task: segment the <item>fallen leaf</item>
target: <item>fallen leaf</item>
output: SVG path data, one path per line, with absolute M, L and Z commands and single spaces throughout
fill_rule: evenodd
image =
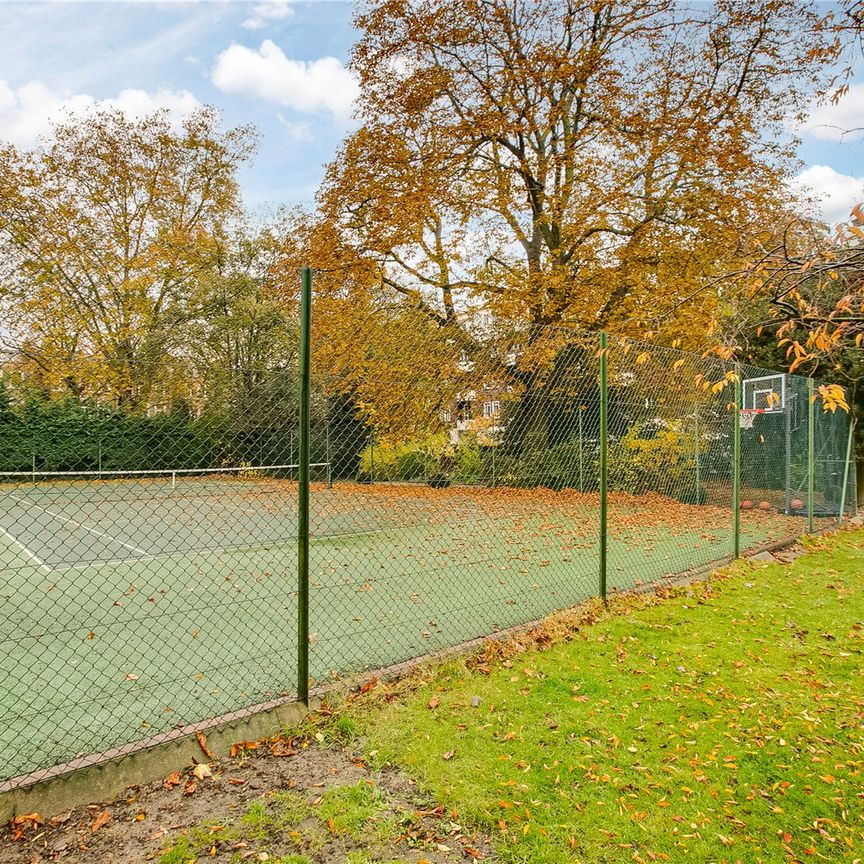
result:
M 442 755 L 442 760 L 447 761 L 452 760 L 455 755 L 455 750 L 452 750 L 447 752 Z
M 296 755 L 297 751 L 290 746 L 286 746 L 283 742 L 275 741 L 270 743 L 270 752 L 273 757 L 288 757 Z
M 260 747 L 260 742 L 254 741 L 242 741 L 244 742 L 233 743 L 230 749 L 230 754 L 231 758 L 235 758 L 240 753 L 244 751 L 254 751 Z
M 91 825 L 91 831 L 95 832 L 106 825 L 110 821 L 111 815 L 107 809 L 98 814 Z
M 212 773 L 208 765 L 203 763 L 197 763 L 192 770 L 192 773 L 199 781 L 212 776 Z
M 196 793 L 197 787 L 197 783 L 190 780 L 185 784 L 182 795 L 186 796 L 190 796 Z
M 38 812 L 34 812 L 27 814 L 23 814 L 12 819 L 13 835 L 13 840 L 18 840 L 22 838 L 28 828 L 36 828 L 44 822 L 41 816 Z
M 201 731 L 196 731 L 195 736 L 202 751 L 210 760 L 214 759 L 215 757 L 211 750 L 209 749 L 206 738 Z
M 440 703 L 440 699 L 437 695 L 430 698 L 427 704 L 428 709 L 433 709 L 437 708 Z
M 181 784 L 181 772 L 174 772 L 164 779 L 163 784 L 164 788 L 170 789 Z

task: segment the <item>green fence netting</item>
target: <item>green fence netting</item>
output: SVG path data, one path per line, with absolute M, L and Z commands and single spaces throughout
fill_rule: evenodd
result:
M 728 559 L 734 553 L 736 521 L 744 551 L 777 544 L 854 510 L 854 471 L 846 476 L 849 416 L 810 402 L 808 380 L 611 336 L 604 351 L 596 333 L 507 322 L 481 315 L 439 319 L 421 309 L 384 304 L 372 309 L 323 298 L 313 316 L 310 414 L 309 673 L 312 688 L 401 663 L 541 618 L 600 593 L 603 556 L 607 592 L 646 588 Z M 299 377 L 296 361 L 271 369 L 201 367 L 177 354 L 144 373 L 91 356 L 36 369 L 22 356 L 4 361 L 0 397 L 0 637 L 2 778 L 39 779 L 50 768 L 117 748 L 151 745 L 192 724 L 297 697 Z M 734 510 L 735 427 L 740 433 L 740 510 Z M 600 461 L 605 458 L 607 495 L 601 499 Z M 599 381 L 602 363 L 608 384 L 604 400 Z

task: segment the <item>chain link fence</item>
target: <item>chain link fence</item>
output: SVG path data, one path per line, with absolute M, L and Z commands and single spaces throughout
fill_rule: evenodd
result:
M 147 746 L 188 725 L 303 695 L 302 669 L 314 688 L 530 622 L 601 593 L 644 588 L 755 548 L 785 541 L 854 512 L 854 473 L 848 466 L 849 417 L 810 401 L 808 380 L 609 336 L 604 348 L 597 333 L 510 323 L 481 315 L 438 316 L 423 307 L 321 292 L 313 319 L 308 425 L 301 421 L 299 356 L 276 369 L 200 368 L 173 355 L 146 369 L 92 358 L 36 366 L 19 356 L 4 362 L 0 400 L 0 557 L 3 696 L 0 705 L 2 779 L 38 780 L 49 768 L 126 745 Z M 308 561 L 308 625 L 298 643 L 298 559 Z M 299 500 L 308 488 L 308 558 Z M 308 487 L 301 468 L 308 445 Z M 737 451 L 741 489 L 734 487 Z

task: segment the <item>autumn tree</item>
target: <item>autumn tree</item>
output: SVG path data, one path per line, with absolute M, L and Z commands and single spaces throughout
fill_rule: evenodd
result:
M 361 81 L 360 123 L 330 167 L 320 197 L 322 215 L 340 234 L 344 267 L 361 260 L 383 289 L 404 297 L 446 327 L 470 303 L 538 324 L 565 322 L 643 334 L 662 326 L 700 344 L 722 300 L 716 292 L 698 290 L 703 283 L 730 268 L 754 224 L 765 224 L 784 204 L 794 148 L 784 125 L 827 83 L 823 69 L 838 49 L 812 4 L 800 2 L 681 4 L 668 0 L 631 0 L 627 2 L 472 0 L 457 4 L 441 0 L 371 0 L 360 9 L 355 22 L 361 34 L 351 62 Z
M 253 226 L 243 219 L 217 238 L 213 266 L 201 279 L 200 302 L 195 319 L 186 330 L 184 352 L 203 373 L 213 373 L 231 378 L 257 378 L 267 370 L 283 368 L 297 361 L 297 321 L 295 312 L 284 304 L 279 265 L 282 254 L 282 244 L 279 227 L 273 225 Z
M 50 138 L 34 151 L 20 152 L 11 146 L 0 150 L 0 248 L 3 254 L 0 301 L 5 324 L 1 337 L 48 390 L 104 396 L 131 408 L 144 407 L 168 354 L 186 339 L 190 323 L 210 299 L 202 295 L 218 268 L 226 227 L 240 207 L 235 171 L 251 154 L 254 136 L 246 127 L 221 132 L 218 113 L 204 108 L 187 118 L 180 129 L 174 129 L 163 111 L 135 121 L 111 110 L 71 119 L 55 127 Z

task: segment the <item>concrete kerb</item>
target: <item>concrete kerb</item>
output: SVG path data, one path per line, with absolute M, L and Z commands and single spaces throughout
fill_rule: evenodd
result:
M 205 735 L 208 748 L 218 757 L 227 756 L 233 743 L 269 737 L 301 722 L 308 712 L 319 707 L 320 699 L 311 698 L 309 707 L 292 699 L 276 700 L 227 715 L 166 732 L 138 742 L 0 783 L 0 823 L 7 822 L 17 815 L 34 811 L 46 818 L 84 803 L 113 800 L 128 787 L 148 783 L 198 763 L 208 761 L 196 737 L 197 732 Z

